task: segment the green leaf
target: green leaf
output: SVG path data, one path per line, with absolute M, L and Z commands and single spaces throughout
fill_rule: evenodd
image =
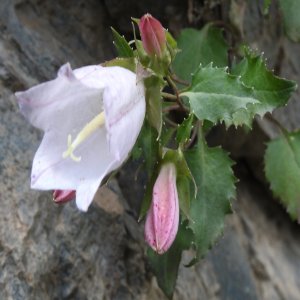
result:
M 262 56 L 260 55 L 256 55 L 249 50 L 246 49 L 246 56 L 239 64 L 234 67 L 232 72 L 234 75 L 241 76 L 241 81 L 248 87 L 252 89 L 252 93 L 254 98 L 259 101 L 256 104 L 248 106 L 248 111 L 240 111 L 235 114 L 234 117 L 240 124 L 244 123 L 250 127 L 254 116 L 256 115 L 262 116 L 267 112 L 271 112 L 276 108 L 285 105 L 288 101 L 292 92 L 296 90 L 297 85 L 294 81 L 290 81 L 276 76 L 269 70 L 267 68 Z
M 299 16 L 300 10 L 300 1 L 298 0 L 279 0 L 280 8 L 282 12 L 284 25 L 287 36 L 293 41 L 298 42 L 300 41 L 300 20 Z
M 158 134 L 158 136 L 160 136 L 162 127 L 162 99 L 161 95 L 162 83 L 160 78 L 156 76 L 150 76 L 144 80 L 146 91 L 145 95 L 146 99 L 146 105 L 147 117 L 150 124 L 152 126 L 157 130 Z
M 133 150 L 136 154 L 137 152 L 136 158 L 139 158 L 138 154 L 142 155 L 144 160 L 144 164 L 148 175 L 150 178 L 153 171 L 158 164 L 159 162 L 159 144 L 157 138 L 157 134 L 154 128 L 149 125 L 148 122 L 145 122 L 142 128 L 136 143 Z
M 207 120 L 216 123 L 223 120 L 228 127 L 230 124 L 239 125 L 239 121 L 234 118 L 235 113 L 241 110 L 246 111 L 250 104 L 259 102 L 253 97 L 251 89 L 244 86 L 238 77 L 228 74 L 225 68 L 215 68 L 210 65 L 204 68 L 200 67 L 193 76 L 192 85 L 181 94 L 181 96 L 185 96 L 189 98 L 191 108 L 196 116 L 201 120 Z
M 300 221 L 300 131 L 288 134 L 287 134 L 268 143 L 265 155 L 265 173 L 270 185 L 271 189 L 276 197 L 278 197 L 286 208 L 292 219 Z
M 153 250 L 149 248 L 147 252 L 149 262 L 154 273 L 157 278 L 158 285 L 163 291 L 168 298 L 171 299 L 175 288 L 179 265 L 181 260 L 182 251 L 189 248 L 193 235 L 190 229 L 186 229 L 186 223 L 180 224 L 180 225 L 175 241 L 169 250 L 165 254 L 161 255 L 157 254 Z
M 169 31 L 165 31 L 166 35 L 166 40 L 169 46 L 174 50 L 176 50 L 178 48 L 176 40 L 174 38 Z
M 233 163 L 225 151 L 219 147 L 213 148 L 209 148 L 204 141 L 200 137 L 198 141 L 198 145 L 193 149 L 186 152 L 185 155 L 190 169 L 198 187 L 198 192 L 196 198 L 191 200 L 190 218 L 194 221 L 190 222 L 189 226 L 193 231 L 195 237 L 196 257 L 192 263 L 194 263 L 206 254 L 209 249 L 213 245 L 223 232 L 225 215 L 231 212 L 231 205 L 230 200 L 235 198 L 235 178 L 231 167 Z
M 185 80 L 190 81 L 192 74 L 196 71 L 200 64 L 206 65 L 212 62 L 219 67 L 223 67 L 227 65 L 227 53 L 228 47 L 223 37 L 221 30 L 208 24 L 200 30 L 192 29 L 186 29 L 182 31 L 177 41 L 178 47 L 182 51 L 178 53 L 173 64 L 173 69 L 178 77 Z
M 157 177 L 158 169 L 160 162 L 160 155 L 159 144 L 157 138 L 157 134 L 154 128 L 147 123 L 149 122 L 145 122 L 140 133 L 132 152 L 134 160 L 143 157 L 143 166 L 146 170 L 147 174 L 149 180 L 148 181 L 143 200 L 142 201 L 139 217 L 139 221 L 144 217 L 148 210 L 151 202 L 152 196 L 152 192 L 153 186 Z
M 194 115 L 192 114 L 190 114 L 181 124 L 178 128 L 176 138 L 178 144 L 184 144 L 190 137 L 191 132 L 193 125 Z
M 111 27 L 112 32 L 113 34 L 114 44 L 120 57 L 134 57 L 134 53 L 132 48 L 129 45 L 125 38 L 118 33 L 115 29 Z

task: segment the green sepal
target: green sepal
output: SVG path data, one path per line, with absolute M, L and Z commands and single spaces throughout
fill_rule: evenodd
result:
M 193 127 L 194 114 L 190 114 L 180 125 L 178 128 L 176 138 L 178 144 L 181 145 L 185 144 L 189 139 L 191 134 L 191 131 Z
M 166 36 L 167 48 L 171 56 L 171 58 L 172 62 L 175 58 L 175 57 L 179 51 L 178 46 L 177 48 L 177 43 L 176 41 L 169 31 L 165 30 Z
M 183 222 L 179 225 L 179 229 L 175 241 L 167 252 L 161 255 L 160 255 L 155 252 L 150 248 L 148 248 L 147 254 L 150 265 L 154 273 L 157 278 L 158 285 L 169 299 L 172 299 L 176 283 L 178 272 L 179 265 L 181 260 L 182 252 L 190 248 L 191 242 L 193 239 L 193 234 L 191 230 L 187 228 L 187 222 Z
M 116 58 L 109 61 L 104 62 L 102 65 L 102 66 L 107 67 L 118 66 L 129 70 L 135 73 L 136 71 L 136 63 L 135 58 L 131 57 L 133 58 Z
M 150 63 L 150 58 L 147 54 L 144 49 L 141 41 L 136 39 L 135 40 L 136 49 L 135 51 L 136 56 L 138 57 L 140 62 L 144 67 L 148 68 Z
M 112 26 L 111 28 L 113 35 L 114 44 L 117 50 L 119 58 L 120 57 L 125 57 L 123 58 L 130 57 L 134 57 L 134 53 L 132 48 L 130 46 L 123 35 L 122 37 Z
M 290 133 L 284 133 L 284 135 L 276 139 L 268 142 L 264 160 L 265 164 L 265 173 L 267 178 L 270 183 L 270 187 L 274 195 L 279 198 L 282 203 L 286 208 L 291 218 L 300 222 L 300 131 Z
M 191 185 L 190 179 L 186 176 L 182 175 L 179 173 L 178 175 L 177 173 L 177 178 L 176 182 L 178 195 L 180 207 L 181 210 L 186 219 L 192 221 L 190 215 L 190 211 Z
M 182 176 L 187 178 L 193 183 L 194 197 L 196 197 L 197 191 L 198 189 L 192 174 L 186 161 L 183 151 L 179 148 L 176 150 L 170 149 L 166 150 L 165 154 L 164 154 L 162 159 L 161 164 L 169 163 L 173 163 L 175 165 L 177 172 L 177 176 Z

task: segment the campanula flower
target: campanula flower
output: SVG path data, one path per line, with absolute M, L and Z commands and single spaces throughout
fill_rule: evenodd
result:
M 135 73 L 120 67 L 104 67 L 97 65 L 88 66 L 73 70 L 68 63 L 60 68 L 56 79 L 35 86 L 24 92 L 17 92 L 16 96 L 22 113 L 30 122 L 34 126 L 44 131 L 44 137 L 35 155 L 32 168 L 31 181 L 31 188 L 45 190 L 76 190 L 76 202 L 79 209 L 86 212 L 98 188 L 106 175 L 120 167 L 127 158 L 138 137 L 145 115 L 145 106 L 144 87 L 142 82 L 137 80 Z
M 152 202 L 146 218 L 145 229 L 145 239 L 151 248 L 161 255 L 169 249 L 175 239 L 178 230 L 179 222 L 179 205 L 176 181 L 176 166 L 172 163 L 167 163 L 162 166 L 153 188 Z

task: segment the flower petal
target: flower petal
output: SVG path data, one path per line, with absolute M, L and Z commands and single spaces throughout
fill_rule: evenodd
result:
M 107 81 L 117 82 L 119 83 L 114 85 L 110 84 L 105 88 L 103 96 L 104 108 L 106 119 L 106 124 L 108 135 L 109 148 L 118 160 L 124 161 L 134 145 L 141 129 L 145 116 L 145 100 L 144 87 L 142 82 L 137 82 L 135 73 L 119 67 L 111 67 L 107 77 Z

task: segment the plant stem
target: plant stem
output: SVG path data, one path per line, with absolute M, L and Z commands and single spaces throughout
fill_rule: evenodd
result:
M 176 101 L 180 107 L 183 111 L 187 112 L 190 110 L 187 110 L 187 109 L 183 104 L 180 99 L 179 93 L 176 85 L 173 81 L 171 77 L 169 76 L 166 77 L 168 83 L 172 88 L 176 96 Z
M 178 124 L 169 119 L 170 118 L 164 117 L 164 121 L 170 125 L 177 128 L 178 126 Z
M 191 84 L 187 81 L 183 80 L 179 78 L 174 74 L 170 75 L 170 76 L 173 81 L 186 86 L 188 86 Z
M 193 144 L 198 134 L 199 128 L 202 124 L 201 121 L 198 120 L 194 126 L 193 131 L 191 137 L 189 141 L 185 146 L 186 149 L 190 148 Z
M 163 97 L 167 99 L 169 99 L 176 100 L 177 98 L 175 95 L 168 93 L 163 92 L 161 93 L 162 97 Z
M 168 106 L 163 109 L 163 112 L 166 113 L 171 111 L 180 109 L 180 106 L 178 104 L 174 104 L 169 106 Z

